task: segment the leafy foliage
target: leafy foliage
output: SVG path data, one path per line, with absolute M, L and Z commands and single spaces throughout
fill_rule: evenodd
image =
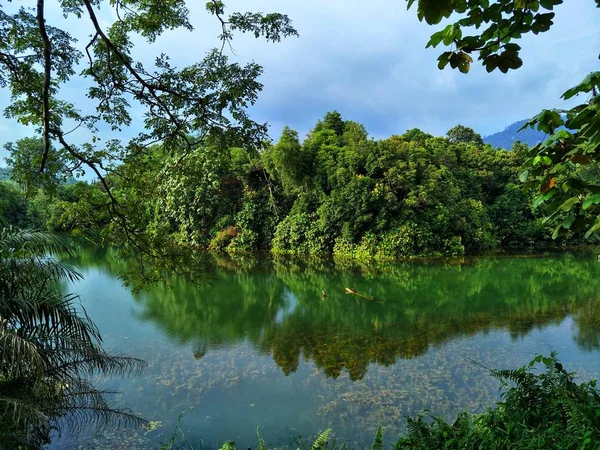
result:
M 41 137 L 9 147 L 13 169 L 19 180 L 29 186 L 51 185 L 57 174 L 82 174 L 85 166 L 99 179 L 105 199 L 102 208 L 108 211 L 111 224 L 122 228 L 128 242 L 139 248 L 144 244 L 136 241 L 137 224 L 128 204 L 112 189 L 125 181 L 115 170 L 124 160 L 141 160 L 151 153 L 153 144 L 160 142 L 165 152 L 182 159 L 207 136 L 211 136 L 220 147 L 234 144 L 249 149 L 261 148 L 266 137 L 267 125 L 252 121 L 247 110 L 256 100 L 263 85 L 258 81 L 263 68 L 254 62 L 243 64 L 229 61 L 224 50 L 236 32 L 247 33 L 275 42 L 285 37 L 298 35 L 288 17 L 279 13 L 235 12 L 227 14 L 223 1 L 213 0 L 206 2 L 206 10 L 221 26 L 221 35 L 217 37 L 216 44 L 200 61 L 186 67 L 177 67 L 166 54 L 156 56 L 149 65 L 134 59 L 134 43 L 140 40 L 153 44 L 165 31 L 177 29 L 192 30 L 185 1 L 151 2 L 144 0 L 74 0 L 60 2 L 58 6 L 66 19 L 86 22 L 91 31 L 88 41 L 79 43 L 67 30 L 54 27 L 46 16 L 48 2 L 39 0 L 34 8 L 21 7 L 14 2 L 3 2 L 0 8 L 0 87 L 10 90 L 11 101 L 4 110 L 4 115 L 40 131 Z M 142 132 L 126 142 L 114 137 L 103 143 L 100 129 L 121 130 L 132 123 L 131 109 L 136 105 L 144 111 Z M 87 96 L 94 104 L 89 111 L 61 99 L 61 87 L 83 83 L 87 88 Z M 71 140 L 70 130 L 84 128 L 91 138 L 80 146 Z M 105 27 L 98 15 L 100 8 L 107 9 L 117 19 Z
M 417 17 L 431 25 L 440 23 L 444 19 L 456 14 L 460 15 L 460 19 L 432 35 L 426 47 L 436 47 L 440 44 L 447 46 L 454 46 L 453 50 L 444 52 L 438 58 L 440 70 L 449 64 L 453 69 L 457 68 L 464 73 L 468 73 L 473 62 L 472 53 L 476 53 L 488 72 L 498 69 L 504 73 L 521 67 L 523 63 L 520 57 L 521 46 L 513 42 L 530 33 L 535 35 L 548 31 L 553 24 L 555 6 L 562 4 L 562 0 L 529 1 L 525 0 L 502 0 L 491 2 L 485 0 L 465 1 L 445 0 L 441 1 L 417 0 Z M 409 9 L 416 0 L 407 0 Z
M 383 430 L 381 425 L 380 425 L 377 430 L 376 434 L 374 438 L 372 446 L 372 450 L 383 450 Z
M 50 192 L 55 191 L 58 185 L 69 177 L 69 175 L 61 160 L 60 154 L 51 147 L 45 163 L 47 169 L 42 173 L 38 172 L 44 152 L 44 141 L 40 138 L 24 138 L 14 143 L 7 143 L 4 148 L 8 151 L 10 156 L 6 160 L 7 164 L 11 167 L 11 179 L 21 186 L 27 196 L 31 196 L 35 194 L 40 187 Z
M 325 115 L 301 144 L 295 131 L 286 127 L 279 142 L 261 152 L 250 152 L 239 147 L 221 148 L 210 140 L 189 150 L 184 159 L 157 145 L 142 155 L 126 159 L 118 169 L 120 176 L 111 187 L 112 194 L 127 213 L 123 219 L 135 234 L 137 244 L 145 243 L 144 249 L 161 248 L 164 252 L 171 247 L 206 248 L 230 252 L 269 249 L 278 254 L 332 254 L 338 258 L 377 259 L 397 259 L 402 257 L 471 254 L 493 248 L 544 244 L 551 231 L 538 220 L 547 210 L 520 186 L 519 169 L 527 157 L 528 147 L 518 144 L 509 153 L 483 144 L 481 137 L 468 127 L 458 126 L 449 131 L 447 138 L 437 138 L 417 130 L 378 141 L 371 139 L 362 125 L 344 120 L 336 111 Z M 30 200 L 27 215 L 50 230 L 99 237 L 123 247 L 131 240 L 124 227 L 116 226 L 104 185 L 80 183 L 58 187 L 56 194 L 39 193 Z M 600 173 L 569 168 L 557 173 L 562 177 L 581 175 L 590 180 L 600 180 Z M 559 242 L 582 242 L 582 235 L 570 233 Z M 158 253 L 153 256 L 154 261 L 167 259 Z
M 448 423 L 437 417 L 425 414 L 408 421 L 408 434 L 400 438 L 394 449 L 422 449 L 439 448 L 454 449 L 477 448 L 500 449 L 512 448 L 527 449 L 552 448 L 571 449 L 593 448 L 600 438 L 600 418 L 597 413 L 600 407 L 600 394 L 594 381 L 576 383 L 574 373 L 567 372 L 553 352 L 549 357 L 539 355 L 526 366 L 513 370 L 491 370 L 491 375 L 503 382 L 502 400 L 495 407 L 480 415 L 472 416 L 463 413 L 452 423 Z M 533 373 L 538 364 L 544 369 L 539 373 Z
M 556 238 L 585 231 L 588 236 L 600 229 L 600 221 L 596 204 L 600 202 L 598 194 L 600 189 L 596 179 L 591 180 L 584 175 L 591 173 L 584 166 L 595 167 L 600 157 L 600 72 L 589 73 L 578 85 L 567 90 L 561 97 L 566 101 L 582 94 L 584 101 L 569 110 L 544 110 L 525 124 L 551 136 L 532 148 L 520 179 L 540 190 L 536 205 L 545 204 L 546 221 L 555 226 L 552 236 Z M 523 63 L 520 57 L 521 46 L 514 42 L 529 33 L 537 34 L 548 31 L 552 27 L 555 15 L 554 8 L 562 4 L 563 0 L 501 0 L 490 3 L 486 0 L 464 1 L 446 0 L 439 2 L 428 0 L 418 0 L 417 14 L 420 20 L 424 19 L 430 24 L 436 24 L 455 13 L 460 15 L 460 19 L 432 35 L 427 45 L 435 47 L 441 43 L 454 48 L 441 54 L 438 59 L 440 70 L 449 65 L 467 74 L 473 61 L 471 54 L 476 52 L 488 72 L 498 69 L 503 72 L 521 67 Z M 416 0 L 408 0 L 409 9 Z M 600 1 L 595 4 L 600 8 Z
M 600 155 L 600 98 L 597 94 L 600 87 L 600 72 L 592 72 L 579 85 L 562 94 L 565 100 L 581 94 L 586 96 L 587 100 L 567 111 L 561 110 L 556 111 L 544 110 L 529 122 L 527 126 L 536 126 L 539 130 L 551 135 L 548 139 L 532 148 L 521 179 L 538 188 L 540 193 L 536 205 L 545 204 L 549 213 L 546 220 L 555 225 L 553 236 L 557 237 L 585 231 L 588 236 L 600 229 L 600 220 L 598 216 L 598 208 L 600 187 L 596 175 L 595 163 Z
M 66 427 L 72 431 L 90 424 L 111 425 L 118 423 L 140 423 L 141 419 L 128 411 L 115 408 L 104 392 L 95 389 L 88 380 L 87 376 L 94 373 L 113 374 L 125 374 L 141 370 L 144 365 L 143 361 L 104 352 L 99 345 L 101 338 L 99 332 L 89 318 L 76 307 L 76 295 L 62 293 L 60 282 L 79 280 L 80 274 L 68 266 L 60 264 L 53 256 L 69 250 L 57 238 L 44 233 L 4 228 L 0 233 L 0 419 L 0 442 L 8 448 L 15 448 L 21 445 L 36 447 L 47 440 L 50 429 Z

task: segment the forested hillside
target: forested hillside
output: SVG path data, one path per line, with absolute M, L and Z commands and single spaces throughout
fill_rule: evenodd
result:
M 0 181 L 9 181 L 10 179 L 10 169 L 4 167 L 0 167 Z
M 520 188 L 518 173 L 524 159 L 525 148 L 519 145 L 509 152 L 497 150 L 486 144 L 473 130 L 460 126 L 450 130 L 447 137 L 434 137 L 415 129 L 404 134 L 377 141 L 370 138 L 362 125 L 342 119 L 338 112 L 325 114 L 302 143 L 294 130 L 286 127 L 278 142 L 259 153 L 210 141 L 186 154 L 166 153 L 161 146 L 154 146 L 150 156 L 128 159 L 110 179 L 115 198 L 127 210 L 128 236 L 217 250 L 238 251 L 269 249 L 278 253 L 303 254 L 331 254 L 341 257 L 393 259 L 408 256 L 457 255 L 508 246 L 529 246 L 546 241 L 548 233 L 538 222 L 531 206 L 532 195 Z M 102 235 L 108 240 L 126 239 L 118 228 L 112 225 L 105 189 L 102 185 L 80 182 L 37 191 L 29 198 L 26 213 L 22 206 L 17 218 L 26 225 L 82 235 Z M 5 190 L 14 195 L 14 188 Z
M 498 148 L 502 148 L 507 150 L 511 149 L 516 141 L 518 141 L 531 147 L 543 141 L 547 136 L 546 134 L 535 129 L 528 128 L 520 130 L 527 122 L 527 120 L 520 120 L 508 126 L 502 131 L 484 137 L 484 142 Z

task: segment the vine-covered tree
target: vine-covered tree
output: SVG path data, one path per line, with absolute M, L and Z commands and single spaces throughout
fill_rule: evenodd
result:
M 480 134 L 476 133 L 472 128 L 466 127 L 462 125 L 458 125 L 448 130 L 447 135 L 448 139 L 453 143 L 471 143 L 479 146 L 483 146 L 483 140 Z

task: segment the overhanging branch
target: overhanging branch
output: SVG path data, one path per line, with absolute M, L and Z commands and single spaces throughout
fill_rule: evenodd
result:
M 37 0 L 37 22 L 43 44 L 44 70 L 44 78 L 42 94 L 44 151 L 40 167 L 40 174 L 44 171 L 50 149 L 50 98 L 51 72 L 51 43 L 47 33 L 44 15 L 44 0 Z

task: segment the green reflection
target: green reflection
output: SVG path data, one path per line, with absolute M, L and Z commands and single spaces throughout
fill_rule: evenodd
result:
M 597 306 L 600 265 L 592 252 L 541 256 L 488 258 L 440 263 L 409 262 L 367 267 L 317 260 L 274 260 L 261 256 L 246 256 L 235 260 L 219 255 L 200 255 L 190 267 L 201 267 L 212 276 L 198 286 L 173 276 L 166 284 L 154 285 L 134 296 L 143 307 L 142 318 L 156 323 L 178 342 L 192 342 L 195 357 L 200 358 L 213 348 L 228 346 L 245 339 L 261 352 L 270 355 L 285 374 L 296 372 L 301 357 L 312 360 L 327 376 L 337 378 L 345 369 L 353 381 L 363 378 L 370 364 L 391 365 L 399 358 L 408 359 L 425 354 L 429 348 L 459 337 L 499 329 L 508 330 L 513 338 L 524 336 L 534 328 L 560 322 L 571 314 L 575 323 L 574 340 L 584 351 L 600 348 L 600 313 Z M 101 255 L 83 251 L 78 264 L 85 266 L 100 264 L 111 273 L 118 273 L 127 265 L 114 250 L 105 250 Z M 371 301 L 345 294 L 346 286 L 377 300 Z

